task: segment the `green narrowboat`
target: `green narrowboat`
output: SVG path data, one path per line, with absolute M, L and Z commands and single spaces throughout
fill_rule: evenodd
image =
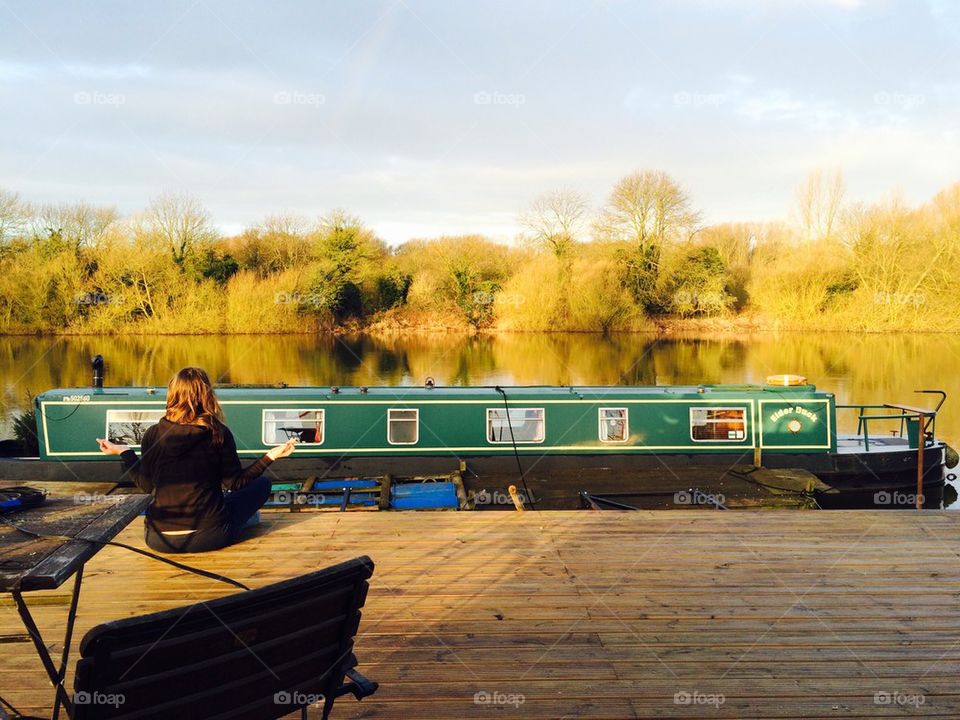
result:
M 293 455 L 275 467 L 282 479 L 330 478 L 460 471 L 469 492 L 497 492 L 519 482 L 542 507 L 576 507 L 583 492 L 680 491 L 691 485 L 677 468 L 720 468 L 738 465 L 803 469 L 835 488 L 856 493 L 915 488 L 921 456 L 923 486 L 943 485 L 946 446 L 935 437 L 936 411 L 898 406 L 840 406 L 858 420 L 857 434 L 838 435 L 836 398 L 796 376 L 770 376 L 766 385 L 629 386 L 439 387 L 430 380 L 421 387 L 354 387 L 222 386 L 216 390 L 241 456 L 252 458 L 293 436 L 300 440 Z M 145 430 L 164 415 L 165 387 L 91 387 L 48 390 L 35 398 L 42 476 L 65 479 L 116 479 L 120 465 L 99 453 L 96 439 L 101 436 L 136 448 Z M 871 421 L 901 418 L 897 436 L 870 436 Z

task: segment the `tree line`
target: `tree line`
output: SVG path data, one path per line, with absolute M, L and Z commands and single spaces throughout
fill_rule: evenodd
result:
M 124 217 L 114 208 L 80 203 L 36 204 L 0 188 L 0 333 L 262 333 L 374 328 L 381 330 L 449 329 L 556 330 L 609 332 L 652 329 L 682 318 L 705 318 L 718 327 L 744 320 L 759 327 L 871 330 L 958 330 L 951 280 L 960 249 L 960 182 L 914 208 L 895 195 L 873 204 L 848 202 L 841 173 L 815 171 L 798 186 L 790 215 L 782 221 L 706 224 L 683 185 L 662 170 L 638 170 L 619 179 L 597 209 L 582 192 L 563 188 L 542 193 L 518 212 L 519 240 L 508 246 L 474 235 L 412 240 L 390 248 L 358 217 L 339 209 L 312 220 L 293 214 L 276 214 L 234 236 L 219 234 L 202 204 L 189 194 L 161 194 L 142 211 Z

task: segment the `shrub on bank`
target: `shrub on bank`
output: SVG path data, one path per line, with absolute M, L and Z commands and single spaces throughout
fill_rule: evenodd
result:
M 525 212 L 525 224 L 535 235 L 512 247 L 473 235 L 414 240 L 390 249 L 354 216 L 335 210 L 313 224 L 294 216 L 274 216 L 232 238 L 219 237 L 196 200 L 165 195 L 140 214 L 121 219 L 113 209 L 83 206 L 33 207 L 0 190 L 0 333 L 262 333 L 375 328 L 611 332 L 647 329 L 681 320 L 732 322 L 740 311 L 762 327 L 863 330 L 956 330 L 960 325 L 952 279 L 960 257 L 960 184 L 948 188 L 917 209 L 895 199 L 872 205 L 844 205 L 834 196 L 826 213 L 809 205 L 819 194 L 806 192 L 799 226 L 782 223 L 729 223 L 700 229 L 686 193 L 665 174 L 640 172 L 621 181 L 592 226 L 593 240 L 585 243 L 587 200 L 576 192 L 550 193 Z

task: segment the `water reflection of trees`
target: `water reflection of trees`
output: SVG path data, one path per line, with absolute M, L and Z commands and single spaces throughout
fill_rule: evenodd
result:
M 465 338 L 453 335 L 424 335 L 400 337 L 265 336 L 191 337 L 0 337 L 1 408 L 24 408 L 27 394 L 54 387 L 89 386 L 91 375 L 90 358 L 102 353 L 107 361 L 107 383 L 113 385 L 164 385 L 176 370 L 188 364 L 203 366 L 218 382 L 303 385 L 420 385 L 428 375 L 444 385 L 534 384 L 629 385 L 763 382 L 769 373 L 801 373 L 822 388 L 836 393 L 839 402 L 889 402 L 926 403 L 930 400 L 913 394 L 913 389 L 940 388 L 950 395 L 938 428 L 948 439 L 960 437 L 960 418 L 952 406 L 960 401 L 960 381 L 954 375 L 960 360 L 960 337 L 945 335 L 770 334 L 751 336 L 658 337 L 653 335 L 517 334 Z

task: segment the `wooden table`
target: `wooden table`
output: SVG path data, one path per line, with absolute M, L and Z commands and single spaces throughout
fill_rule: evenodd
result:
M 0 518 L 0 592 L 10 593 L 55 691 L 53 718 L 57 719 L 61 703 L 72 716 L 72 702 L 64 687 L 64 682 L 85 563 L 122 530 L 149 505 L 151 497 L 147 495 L 101 495 L 79 494 L 72 497 L 49 498 L 42 506 L 10 513 Z M 23 592 L 56 589 L 71 576 L 75 577 L 67 620 L 62 654 L 59 669 L 55 664 L 23 597 Z

